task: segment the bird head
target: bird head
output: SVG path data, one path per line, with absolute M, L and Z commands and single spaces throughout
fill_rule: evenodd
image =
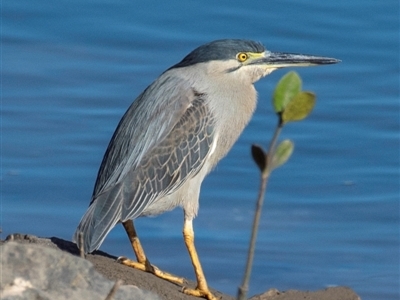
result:
M 289 53 L 268 51 L 261 43 L 249 40 L 233 39 L 223 39 L 214 41 L 203 45 L 197 48 L 190 53 L 180 62 L 171 68 L 182 68 L 194 66 L 201 64 L 206 67 L 208 73 L 221 74 L 230 74 L 246 80 L 250 80 L 252 83 L 269 74 L 273 71 L 281 68 L 292 67 L 302 67 L 337 63 L 341 61 L 333 58 L 310 55 Z

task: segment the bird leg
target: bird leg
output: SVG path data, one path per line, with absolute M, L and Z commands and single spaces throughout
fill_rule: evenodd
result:
M 125 229 L 135 254 L 137 261 L 133 261 L 125 257 L 120 257 L 116 260 L 122 264 L 128 266 L 144 271 L 149 272 L 160 278 L 176 283 L 180 284 L 184 284 L 184 279 L 168 273 L 162 271 L 155 266 L 150 263 L 144 252 L 137 234 L 132 219 L 122 223 Z
M 194 268 L 195 274 L 197 281 L 197 287 L 194 289 L 184 288 L 183 291 L 186 294 L 194 296 L 201 297 L 205 298 L 209 300 L 217 300 L 217 298 L 210 292 L 202 269 L 194 243 L 194 234 L 192 222 L 192 219 L 188 219 L 185 217 L 183 232 L 184 240 L 187 248 Z

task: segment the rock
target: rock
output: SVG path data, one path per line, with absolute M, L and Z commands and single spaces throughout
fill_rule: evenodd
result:
M 49 247 L 33 244 L 23 244 L 10 241 L 1 246 L 1 254 L 0 263 L 2 267 L 2 275 L 0 279 L 0 289 L 1 299 L 19 299 L 41 299 L 45 300 L 49 299 L 97 299 L 101 300 L 105 299 L 114 285 L 114 282 L 106 279 L 96 271 L 90 262 L 65 252 L 56 250 Z M 159 300 L 159 297 L 147 291 L 144 291 L 133 285 L 125 285 L 118 288 L 112 299 L 132 299 Z
M 253 297 L 249 300 L 291 300 L 295 299 L 312 300 L 361 300 L 359 296 L 349 288 L 345 287 L 332 287 L 325 289 L 312 292 L 313 291 L 300 291 L 292 290 L 281 292 L 276 289 L 271 289 L 264 293 Z

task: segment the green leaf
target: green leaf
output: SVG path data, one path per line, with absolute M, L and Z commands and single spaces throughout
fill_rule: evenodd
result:
M 294 143 L 290 140 L 283 140 L 277 147 L 273 156 L 272 161 L 272 166 L 271 164 L 272 169 L 274 169 L 282 165 L 287 162 L 293 152 L 294 148 Z
M 281 78 L 276 87 L 273 96 L 273 105 L 276 113 L 279 113 L 283 111 L 288 103 L 301 91 L 301 84 L 302 86 L 301 80 L 299 76 L 295 71 L 289 72 Z
M 310 92 L 300 92 L 289 102 L 283 111 L 282 115 L 282 119 L 283 123 L 302 120 L 308 116 L 311 112 L 314 106 L 316 101 L 316 95 Z
M 252 145 L 251 149 L 252 155 L 252 156 L 254 160 L 258 166 L 261 172 L 264 172 L 265 168 L 266 170 L 267 162 L 267 157 L 264 151 L 260 146 L 256 145 Z

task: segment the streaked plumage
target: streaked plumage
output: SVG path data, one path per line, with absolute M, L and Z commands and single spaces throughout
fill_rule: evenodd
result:
M 209 291 L 194 248 L 192 222 L 198 211 L 198 200 L 202 181 L 222 157 L 226 155 L 250 119 L 256 106 L 256 92 L 253 83 L 277 69 L 283 67 L 334 63 L 338 60 L 320 57 L 268 52 L 260 43 L 243 40 L 219 40 L 201 46 L 190 53 L 181 61 L 167 70 L 139 95 L 123 116 L 109 144 L 100 167 L 89 208 L 83 217 L 75 233 L 75 241 L 88 252 L 98 249 L 108 233 L 118 222 L 122 222 L 127 232 L 139 262 L 138 268 L 153 272 L 142 249 L 131 221 L 141 216 L 156 215 L 180 206 L 184 209 L 184 238 L 190 254 L 198 282 L 197 289 L 186 292 L 195 295 L 215 299 Z M 78 235 L 81 231 L 83 235 L 83 246 L 79 244 Z
M 98 248 L 107 234 L 118 222 L 136 218 L 143 215 L 156 214 L 172 209 L 188 199 L 169 199 L 169 204 L 162 201 L 162 197 L 173 194 L 188 180 L 194 177 L 204 165 L 212 143 L 215 139 L 215 127 L 238 124 L 238 128 L 234 130 L 234 139 L 227 142 L 227 138 L 220 134 L 222 151 L 214 161 L 218 161 L 229 149 L 249 120 L 255 107 L 256 93 L 252 85 L 244 87 L 239 80 L 237 86 L 220 97 L 220 104 L 226 103 L 220 108 L 214 108 L 208 97 L 209 93 L 217 95 L 224 90 L 225 80 L 221 73 L 209 74 L 209 63 L 218 60 L 226 61 L 235 58 L 237 51 L 264 51 L 264 47 L 257 42 L 237 40 L 220 40 L 197 48 L 180 62 L 166 71 L 134 101 L 121 120 L 110 142 L 99 170 L 90 206 L 77 230 L 84 233 L 84 250 L 90 252 Z M 239 106 L 246 105 L 243 110 L 246 116 L 242 117 L 230 111 L 236 98 Z M 162 203 L 159 209 L 150 206 L 155 203 Z M 244 99 L 252 100 L 249 107 Z M 191 214 L 197 214 L 197 204 L 196 207 Z M 213 166 L 207 166 L 207 174 Z M 204 81 L 199 81 L 198 77 L 204 77 Z M 214 86 L 219 80 L 221 85 Z

